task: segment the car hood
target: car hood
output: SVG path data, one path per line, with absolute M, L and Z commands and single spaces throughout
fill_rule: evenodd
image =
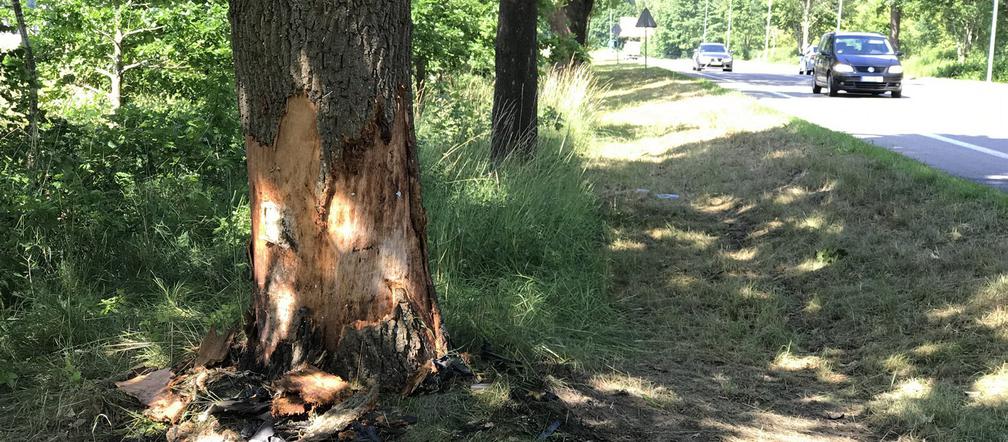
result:
M 721 52 L 701 52 L 700 55 L 703 56 L 707 57 L 724 58 L 730 58 L 731 56 L 730 54 Z
M 856 55 L 842 54 L 837 57 L 839 62 L 851 65 L 859 65 L 863 66 L 867 65 L 874 66 L 888 66 L 899 65 L 900 63 L 898 59 L 895 55 Z

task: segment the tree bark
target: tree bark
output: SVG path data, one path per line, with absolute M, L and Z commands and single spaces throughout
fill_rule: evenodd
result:
M 27 31 L 26 21 L 25 21 L 22 8 L 19 0 L 11 0 L 17 23 L 19 33 L 21 38 L 25 56 L 25 68 L 29 83 L 28 97 L 29 101 L 29 134 L 34 141 L 38 135 L 38 121 L 39 117 L 38 104 L 38 80 L 36 66 L 34 56 Z M 29 163 L 33 159 L 29 158 Z
M 801 24 L 801 44 L 799 50 L 800 53 L 804 53 L 805 49 L 809 44 L 809 38 L 811 22 L 810 14 L 811 8 L 811 0 L 804 0 L 803 17 Z
M 568 23 L 568 27 L 578 44 L 584 47 L 586 42 L 587 30 L 591 12 L 594 4 L 594 0 L 569 0 L 564 9 Z
M 246 319 L 247 344 L 241 365 L 273 377 L 305 361 L 346 378 L 378 382 L 385 390 L 398 390 L 426 363 L 447 353 L 447 343 L 427 261 L 426 217 L 422 204 L 413 120 L 410 63 L 411 22 L 409 0 L 368 0 L 330 1 L 232 0 L 229 13 L 239 108 L 246 146 L 252 222 L 250 251 L 253 279 L 252 303 Z
M 492 117 L 491 157 L 496 164 L 515 153 L 529 156 L 534 152 L 537 140 L 537 30 L 538 0 L 501 0 L 499 9 L 497 33 L 495 47 L 495 62 L 496 76 Z
M 900 51 L 900 35 L 901 25 L 902 9 L 900 3 L 894 0 L 890 9 L 890 39 L 895 49 Z

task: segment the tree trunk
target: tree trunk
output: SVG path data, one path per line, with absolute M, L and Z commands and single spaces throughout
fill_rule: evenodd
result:
M 569 0 L 565 6 L 564 10 L 568 23 L 568 27 L 578 44 L 584 47 L 586 42 L 587 30 L 590 16 L 594 4 L 594 0 Z
M 801 44 L 799 50 L 800 53 L 804 53 L 805 49 L 809 44 L 809 38 L 811 22 L 810 16 L 811 4 L 811 0 L 804 0 L 803 18 L 801 24 Z
M 25 67 L 29 83 L 28 97 L 29 101 L 29 134 L 34 141 L 38 135 L 38 81 L 35 60 L 28 36 L 26 23 L 24 17 L 22 8 L 19 0 L 12 0 L 12 7 L 14 11 L 17 23 L 19 33 L 21 38 L 25 56 Z M 34 159 L 29 158 L 29 163 Z
M 890 39 L 896 50 L 900 50 L 900 36 L 901 24 L 902 10 L 899 2 L 894 1 L 891 6 L 890 13 Z
M 497 33 L 495 47 L 495 62 L 496 76 L 492 117 L 491 157 L 498 164 L 512 154 L 519 153 L 528 156 L 535 151 L 537 136 L 537 8 L 537 0 L 501 0 L 499 9 Z
M 232 0 L 229 12 L 238 101 L 246 147 L 252 222 L 250 257 L 254 284 L 251 307 L 246 318 L 247 345 L 241 365 L 274 377 L 305 361 L 346 378 L 378 382 L 386 390 L 401 389 L 420 367 L 447 352 L 447 343 L 427 261 L 426 218 L 422 204 L 413 120 L 410 69 L 411 25 L 409 0 L 372 0 L 326 1 Z
M 124 36 L 117 24 L 117 28 L 113 38 L 113 46 L 112 63 L 110 71 L 110 92 L 108 98 L 110 102 L 112 111 L 114 111 L 121 107 L 122 101 L 122 87 L 124 70 L 123 53 L 123 44 Z

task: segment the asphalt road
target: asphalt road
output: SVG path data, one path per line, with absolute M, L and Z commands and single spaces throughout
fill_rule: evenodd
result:
M 649 64 L 692 76 L 700 76 L 757 98 L 765 105 L 833 130 L 844 132 L 903 154 L 952 174 L 1008 191 L 1008 85 L 972 81 L 925 78 L 905 80 L 902 99 L 879 96 L 844 94 L 831 98 L 824 94 L 812 95 L 811 76 L 798 75 L 797 58 L 794 66 L 737 61 L 732 73 L 712 68 L 700 73 L 691 71 L 691 60 L 650 60 Z

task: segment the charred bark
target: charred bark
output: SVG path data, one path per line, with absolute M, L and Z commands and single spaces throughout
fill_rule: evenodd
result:
M 492 114 L 491 156 L 497 164 L 513 154 L 530 155 L 534 152 L 537 140 L 537 30 L 538 0 L 502 0 L 499 7 L 498 26 L 495 47 L 495 62 L 496 76 Z
M 246 324 L 248 342 L 241 365 L 274 376 L 306 361 L 346 378 L 376 381 L 385 389 L 398 390 L 424 363 L 447 352 L 441 316 L 428 267 L 425 212 L 422 206 L 413 121 L 410 69 L 410 5 L 408 0 L 355 0 L 346 2 L 257 0 L 233 0 L 229 11 L 239 107 L 247 153 L 252 221 L 251 259 L 254 293 Z

